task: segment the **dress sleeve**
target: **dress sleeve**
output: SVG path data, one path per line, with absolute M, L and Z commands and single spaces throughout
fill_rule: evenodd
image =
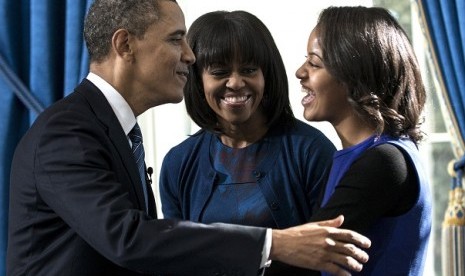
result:
M 342 227 L 357 231 L 364 231 L 377 220 L 382 217 L 399 215 L 409 210 L 414 204 L 418 196 L 419 191 L 418 182 L 415 176 L 415 169 L 411 163 L 404 155 L 402 151 L 395 146 L 390 144 L 383 144 L 368 150 L 356 160 L 346 173 L 337 186 L 332 196 L 325 207 L 317 209 L 311 219 L 311 221 L 318 221 L 333 218 L 343 213 L 345 219 Z
M 163 217 L 169 219 L 182 219 L 181 202 L 179 195 L 178 183 L 173 179 L 174 174 L 172 173 L 173 168 L 172 164 L 170 164 L 173 159 L 171 152 L 168 152 L 163 161 L 160 172 L 159 185 L 160 196 L 161 200 Z

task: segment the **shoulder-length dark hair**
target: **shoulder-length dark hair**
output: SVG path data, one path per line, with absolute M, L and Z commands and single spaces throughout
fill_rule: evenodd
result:
M 321 12 L 316 28 L 325 66 L 329 71 L 333 75 L 347 86 L 349 93 L 349 100 L 360 117 L 377 129 L 378 134 L 384 133 L 397 137 L 408 135 L 416 144 L 422 139 L 423 135 L 420 129 L 422 112 L 426 101 L 426 94 L 419 67 L 411 44 L 405 32 L 395 19 L 387 10 L 377 7 L 330 7 Z
M 265 82 L 264 97 L 261 103 L 261 107 L 265 114 L 268 126 L 280 125 L 292 125 L 294 116 L 290 104 L 288 82 L 284 65 L 278 49 L 271 34 L 264 24 L 256 16 L 244 11 L 216 11 L 204 14 L 195 20 L 189 28 L 187 36 L 188 42 L 196 57 L 196 63 L 192 65 L 190 74 L 184 90 L 185 102 L 187 112 L 197 125 L 204 129 L 216 132 L 223 132 L 218 127 L 216 114 L 209 106 L 205 98 L 202 79 L 202 74 L 205 69 L 214 64 L 231 64 L 236 61 L 242 64 L 252 64 L 260 67 L 263 73 Z

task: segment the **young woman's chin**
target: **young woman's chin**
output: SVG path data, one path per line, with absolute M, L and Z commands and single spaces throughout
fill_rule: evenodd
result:
M 303 115 L 306 120 L 309 121 L 315 121 L 316 119 L 315 114 L 312 110 L 305 108 L 304 111 Z

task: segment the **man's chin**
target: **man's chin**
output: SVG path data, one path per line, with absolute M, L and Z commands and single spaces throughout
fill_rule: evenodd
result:
M 183 99 L 183 95 L 180 95 L 182 96 L 172 99 L 174 100 L 169 103 L 177 104 L 175 103 L 180 103 Z
M 174 97 L 174 96 L 168 99 L 163 103 L 161 104 L 175 104 L 180 103 L 183 99 L 183 95 L 181 94 L 180 96 Z

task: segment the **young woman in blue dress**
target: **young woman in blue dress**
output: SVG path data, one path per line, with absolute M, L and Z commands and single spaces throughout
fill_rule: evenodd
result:
M 331 7 L 322 11 L 317 24 L 308 38 L 306 62 L 295 72 L 306 95 L 302 100 L 305 118 L 309 121 L 329 121 L 334 127 L 342 143 L 343 149 L 335 153 L 331 170 L 320 200 L 320 209 L 314 213 L 312 220 L 321 220 L 341 213 L 346 217 L 343 226 L 368 236 L 373 241 L 369 251 L 370 259 L 359 275 L 422 275 L 431 227 L 431 198 L 427 177 L 420 160 L 418 146 L 423 137 L 420 127 L 426 95 L 420 73 L 420 69 L 407 35 L 395 19 L 386 9 L 371 7 Z

